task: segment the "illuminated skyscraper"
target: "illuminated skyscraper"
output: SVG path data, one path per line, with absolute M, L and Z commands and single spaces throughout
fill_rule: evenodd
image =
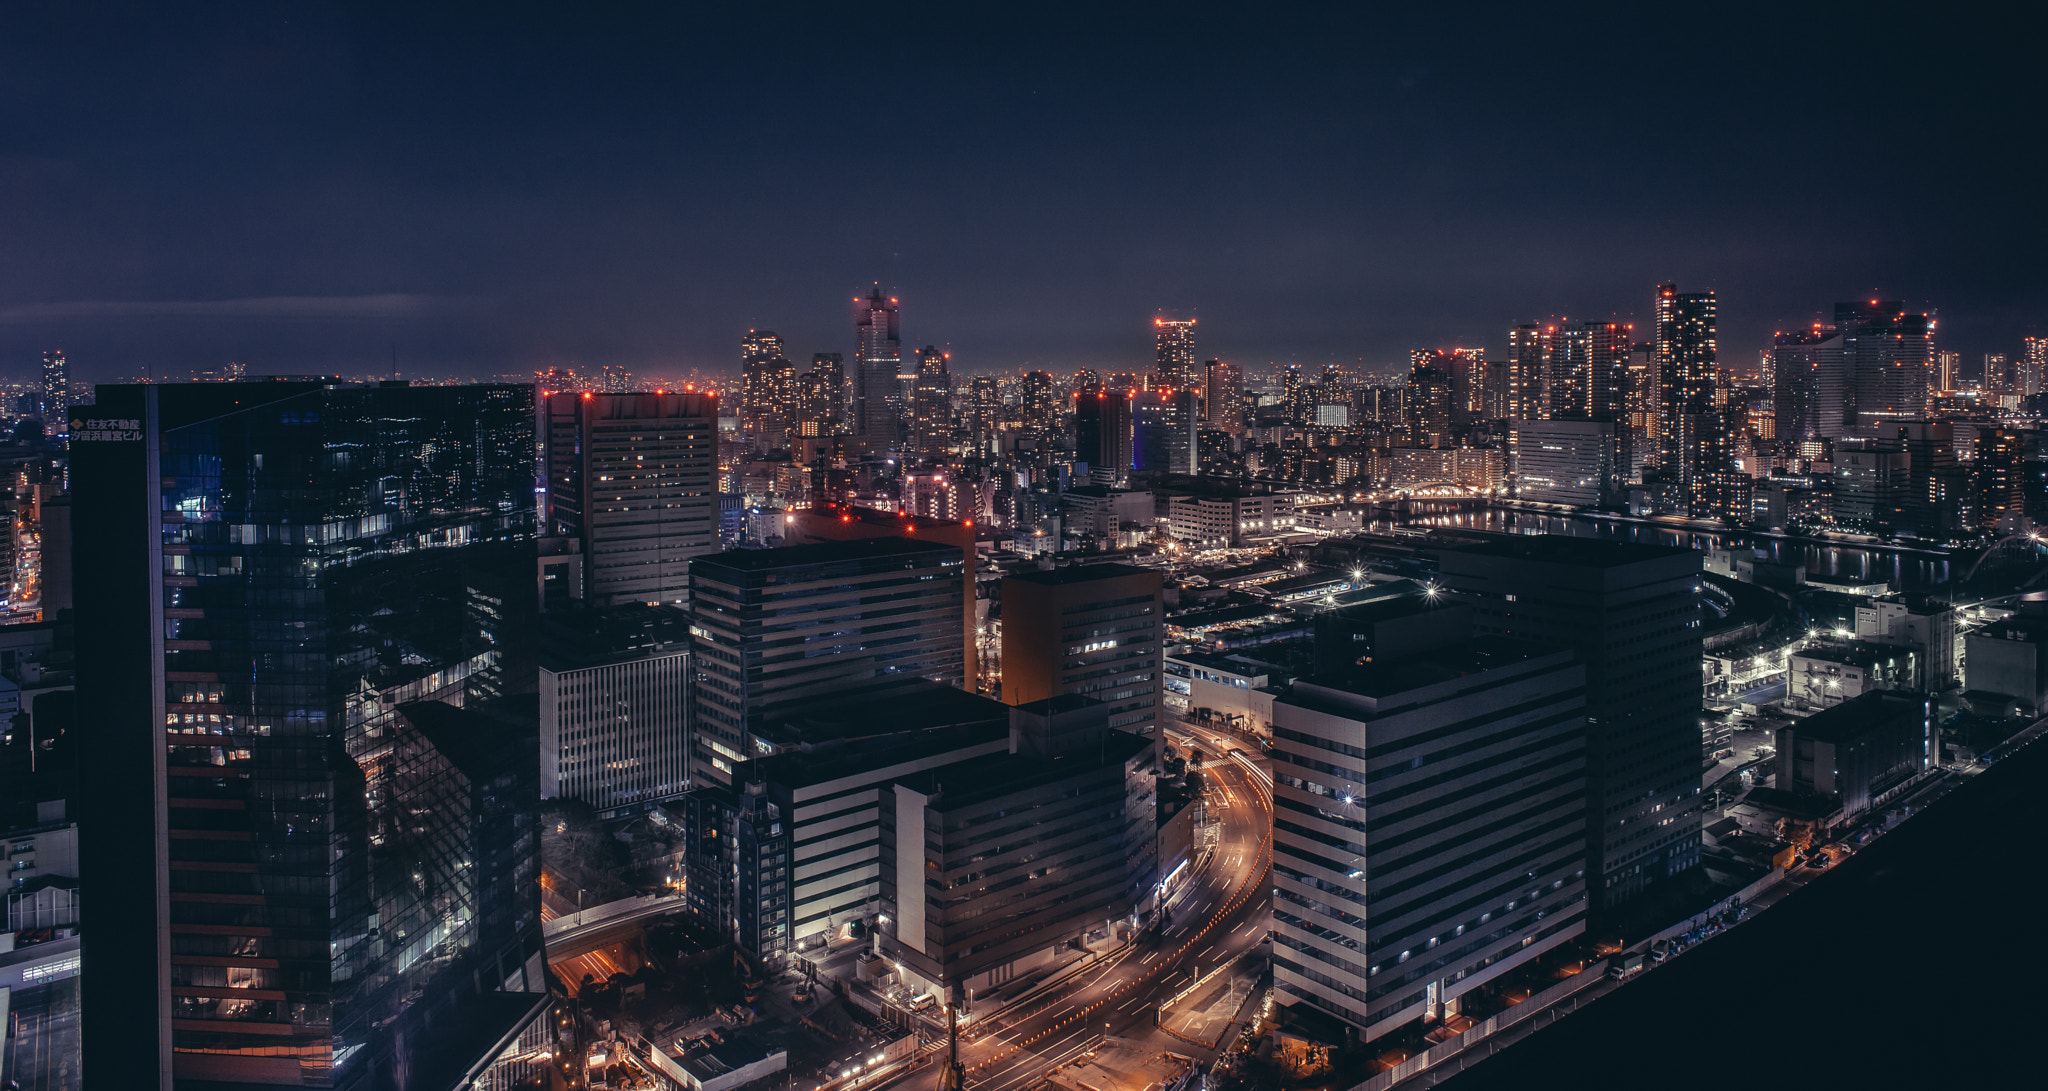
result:
M 1244 429 L 1243 372 L 1238 366 L 1219 359 L 1211 359 L 1206 364 L 1206 385 L 1204 407 L 1204 421 L 1231 434 L 1240 434 Z
M 1451 407 L 1453 392 L 1451 375 L 1423 354 L 1417 355 L 1426 357 L 1417 361 L 1408 376 L 1405 401 L 1405 413 L 1409 445 L 1417 447 L 1449 447 L 1455 445 Z
M 67 433 L 71 398 L 68 360 L 62 349 L 43 353 L 42 364 L 43 395 L 42 399 L 43 417 L 46 429 L 50 433 Z
M 1510 330 L 1502 413 L 1506 419 L 1542 419 L 1549 414 L 1547 390 L 1551 357 L 1555 338 L 1555 328 L 1538 324 L 1521 324 Z
M 1772 364 L 1776 439 L 1787 451 L 1797 451 L 1803 443 L 1844 434 L 1840 339 L 1835 328 L 1817 323 L 1810 329 L 1778 333 L 1773 341 Z
M 953 429 L 951 400 L 952 384 L 949 369 L 950 354 L 941 352 L 931 345 L 917 352 L 918 369 L 914 394 L 913 417 L 914 445 L 919 452 L 926 453 L 941 451 L 950 444 Z
M 1176 320 L 1155 317 L 1156 349 L 1155 376 L 1158 385 L 1176 389 L 1193 389 L 1197 383 L 1194 331 L 1195 319 Z
M 852 431 L 873 445 L 885 447 L 898 439 L 898 414 L 891 404 L 892 394 L 900 400 L 898 377 L 902 363 L 898 301 L 887 296 L 876 286 L 866 298 L 859 301 L 856 320 L 857 346 L 853 384 Z
M 1557 331 L 1552 339 L 1547 370 L 1550 378 L 1546 395 L 1549 418 L 1603 421 L 1615 421 L 1625 410 L 1625 381 L 1633 334 L 1632 327 L 1618 323 L 1589 321 Z
M 1847 404 L 1845 418 L 1855 435 L 1879 435 L 1893 422 L 1924 418 L 1933 355 L 1934 317 L 1928 312 L 1909 312 L 1902 302 L 1874 300 L 1837 303 L 1834 323 L 1841 332 Z
M 1112 485 L 1124 482 L 1132 465 L 1132 394 L 1103 391 L 1085 391 L 1076 395 L 1075 404 L 1076 457 L 1089 465 L 1091 471 L 1106 471 Z
M 1984 354 L 1982 370 L 1982 390 L 1987 394 L 2004 395 L 2013 393 L 2012 373 L 2006 354 Z
M 1961 354 L 1953 351 L 1943 351 L 1936 354 L 1936 362 L 1934 384 L 1934 390 L 1943 392 L 1954 391 L 1960 374 Z
M 975 376 L 969 383 L 967 412 L 972 433 L 973 455 L 985 457 L 994 451 L 1001 419 L 1002 401 L 1000 389 L 994 376 Z
M 1638 480 L 1644 466 L 1656 463 L 1660 449 L 1658 426 L 1660 415 L 1660 396 L 1654 343 L 1638 342 L 1630 346 L 1625 393 L 1625 418 L 1627 425 L 1627 445 L 1623 477 L 1628 480 Z
M 2021 397 L 2030 397 L 2048 389 L 2048 337 L 2026 337 L 2023 342 L 2023 349 L 2016 368 L 2018 393 Z
M 2010 534 L 2021 532 L 2025 511 L 2022 476 L 2023 442 L 2019 433 L 2001 428 L 1979 432 L 1975 442 L 1975 457 L 1972 468 L 1976 478 L 1978 526 L 1985 530 Z
M 1133 470 L 1185 474 L 1194 473 L 1198 408 L 1195 391 L 1183 388 L 1159 389 L 1131 394 L 1129 415 L 1131 430 L 1130 448 Z M 1113 400 L 1112 396 L 1097 403 L 1103 405 Z
M 1659 287 L 1656 303 L 1656 346 L 1661 400 L 1659 424 L 1662 472 L 1677 485 L 1687 514 L 1697 517 L 1738 517 L 1748 514 L 1734 510 L 1737 504 L 1733 446 L 1727 414 L 1715 403 L 1717 308 L 1714 292 L 1680 293 L 1674 284 Z
M 1053 379 L 1046 371 L 1033 370 L 1025 373 L 1022 379 L 1022 412 L 1025 426 L 1043 436 L 1050 436 L 1057 427 L 1058 403 Z
M 1486 364 L 1482 349 L 1453 348 L 1448 350 L 1411 350 L 1411 370 L 1427 367 L 1441 372 L 1448 377 L 1450 385 L 1449 408 L 1451 427 L 1455 430 L 1464 428 L 1473 422 L 1485 419 L 1486 383 Z
M 687 597 L 690 559 L 720 550 L 716 438 L 717 396 L 697 393 L 579 394 L 558 392 L 546 400 L 547 533 L 580 540 L 587 586 L 586 601 L 595 606 L 653 603 L 681 604 Z
M 848 383 L 841 353 L 815 353 L 811 367 L 801 382 L 800 434 L 808 436 L 827 436 L 847 434 L 850 429 L 848 408 L 849 396 Z
M 740 414 L 743 431 L 751 438 L 777 447 L 796 420 L 796 379 L 793 365 L 785 356 L 781 339 L 772 330 L 750 330 L 742 339 L 742 398 Z

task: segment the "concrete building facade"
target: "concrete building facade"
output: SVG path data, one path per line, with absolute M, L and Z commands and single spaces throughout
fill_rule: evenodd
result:
M 1586 675 L 1571 651 L 1479 637 L 1295 684 L 1275 704 L 1274 779 L 1275 984 L 1282 1004 L 1305 1004 L 1344 1021 L 1370 1041 L 1418 1019 L 1455 1014 L 1462 994 L 1582 933 L 1587 925 Z

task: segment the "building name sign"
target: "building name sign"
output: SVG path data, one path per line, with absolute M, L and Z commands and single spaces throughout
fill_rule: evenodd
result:
M 75 442 L 124 442 L 139 441 L 144 439 L 140 420 L 110 418 L 106 419 L 76 419 L 71 422 L 70 439 Z

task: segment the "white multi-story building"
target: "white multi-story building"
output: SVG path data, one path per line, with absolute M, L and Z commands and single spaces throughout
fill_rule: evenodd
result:
M 1462 995 L 1584 932 L 1587 890 L 1585 673 L 1572 651 L 1481 637 L 1368 664 L 1343 677 L 1296 683 L 1273 704 L 1275 984 L 1282 1004 L 1306 1004 L 1356 1027 L 1368 1042 L 1420 1018 L 1446 1018 L 1456 1012 Z
M 691 658 L 685 647 L 672 652 L 596 665 L 553 669 L 543 664 L 539 675 L 542 797 L 580 800 L 605 813 L 681 795 L 688 788 L 688 682 Z

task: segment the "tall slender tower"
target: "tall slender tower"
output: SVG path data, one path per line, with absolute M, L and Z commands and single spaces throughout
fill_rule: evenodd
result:
M 2026 337 L 2023 341 L 2023 348 L 2017 368 L 2017 393 L 2022 397 L 2029 397 L 2048 389 L 2048 337 Z
M 952 385 L 949 370 L 950 354 L 941 352 L 932 346 L 927 346 L 917 353 L 918 364 L 913 406 L 915 447 L 921 452 L 928 453 L 940 450 L 947 445 L 952 433 L 951 395 Z
M 1555 327 L 1526 322 L 1510 330 L 1503 408 L 1505 419 L 1546 419 L 1549 411 L 1547 392 L 1550 363 L 1556 332 Z
M 1155 372 L 1159 386 L 1175 389 L 1190 389 L 1196 386 L 1196 361 L 1194 345 L 1194 327 L 1197 321 L 1192 318 L 1181 320 L 1155 318 L 1156 350 Z
M 1723 495 L 1732 466 L 1732 446 L 1725 417 L 1715 406 L 1717 307 L 1714 292 L 1680 293 L 1675 284 L 1660 285 L 1656 302 L 1656 342 L 1662 404 L 1660 410 L 1661 464 L 1666 475 L 1676 481 L 1688 514 L 1699 518 L 1735 515 L 1733 497 Z
M 1212 359 L 1206 363 L 1206 380 L 1204 421 L 1233 434 L 1241 434 L 1244 428 L 1243 385 L 1243 372 L 1238 366 L 1219 359 Z
M 853 376 L 853 431 L 871 443 L 886 445 L 896 441 L 898 422 L 890 401 L 890 393 L 896 389 L 902 358 L 897 298 L 885 296 L 877 284 L 867 297 L 858 301 L 856 324 L 857 343 L 855 372 Z
M 791 388 L 794 384 L 794 368 L 786 358 L 780 337 L 771 330 L 750 330 L 742 339 L 742 400 L 740 414 L 743 431 L 751 438 L 780 443 L 780 434 L 792 425 Z
M 63 350 L 53 350 L 44 353 L 42 361 L 43 396 L 42 401 L 46 431 L 53 433 L 68 433 L 71 398 L 68 361 Z

